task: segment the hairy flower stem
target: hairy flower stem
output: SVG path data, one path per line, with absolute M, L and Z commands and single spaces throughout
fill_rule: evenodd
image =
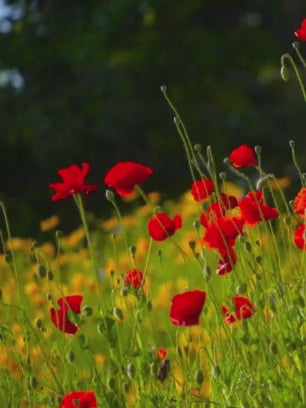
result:
M 295 50 L 297 55 L 301 62 L 304 67 L 306 68 L 306 62 L 302 55 L 301 54 L 298 48 L 299 47 L 294 47 Z
M 101 294 L 101 282 L 94 252 L 89 232 L 88 223 L 87 221 L 84 207 L 82 197 L 80 194 L 75 194 L 77 195 L 73 195 L 74 198 L 78 209 L 80 214 L 81 219 L 85 234 L 88 248 L 89 249 L 90 257 L 92 262 L 92 266 L 94 273 L 96 277 L 99 296 L 102 300 L 104 311 L 104 315 L 106 312 L 106 307 L 104 298 Z
M 289 143 L 290 149 L 291 147 L 292 159 L 294 164 L 299 175 L 301 182 L 302 186 L 305 187 L 306 185 L 305 181 L 304 180 L 302 172 L 297 160 L 295 149 L 295 144 L 294 140 L 291 140 Z
M 20 293 L 20 288 L 18 274 L 16 263 L 15 256 L 12 244 L 12 239 L 9 222 L 6 210 L 4 203 L 0 200 L 0 204 L 2 211 L 3 215 L 7 232 L 8 240 L 8 245 L 12 259 L 12 262 L 14 274 L 16 282 L 17 290 L 17 294 L 19 303 L 19 305 L 21 300 Z
M 306 93 L 301 77 L 300 73 L 291 55 L 287 53 L 286 53 L 282 55 L 281 60 L 281 65 L 284 66 L 285 66 L 285 61 L 288 60 L 291 64 L 294 70 L 300 86 L 303 96 L 305 103 L 306 101 Z
M 140 195 L 144 201 L 147 205 L 151 205 L 150 201 L 147 196 L 144 192 L 142 188 L 138 185 L 136 184 L 134 188 L 135 188 L 135 189 Z

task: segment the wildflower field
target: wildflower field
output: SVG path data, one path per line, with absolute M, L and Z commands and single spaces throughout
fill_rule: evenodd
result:
M 40 223 L 46 239 L 42 242 L 14 237 L 7 218 L 5 204 L 1 203 L 2 217 L 1 232 L 2 252 L 1 256 L 0 345 L 0 407 L 116 408 L 131 407 L 305 407 L 304 372 L 305 336 L 306 206 L 306 175 L 296 158 L 294 141 L 289 142 L 288 155 L 295 165 L 301 184 L 290 198 L 285 190 L 290 184 L 290 178 L 279 178 L 266 170 L 264 147 L 241 144 L 231 151 L 223 164 L 214 162 L 213 147 L 193 145 L 182 120 L 168 96 L 166 86 L 161 86 L 162 93 L 174 113 L 174 121 L 187 159 L 185 165 L 191 176 L 190 185 L 182 186 L 182 195 L 177 202 L 164 201 L 159 192 L 146 192 L 146 180 L 154 175 L 154 170 L 144 164 L 127 161 L 115 163 L 103 178 L 90 172 L 90 164 L 84 163 L 60 169 L 50 184 L 55 211 L 57 200 L 71 200 L 71 211 L 79 211 L 81 224 L 69 236 L 60 232 L 60 221 L 56 215 Z M 106 188 L 106 198 L 113 209 L 113 217 L 106 219 L 86 212 L 86 201 L 95 199 L 96 188 Z

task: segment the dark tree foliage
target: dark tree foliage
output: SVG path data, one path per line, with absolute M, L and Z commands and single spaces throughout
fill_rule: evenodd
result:
M 191 0 L 150 0 L 55 0 L 5 1 L 11 8 L 0 24 L 0 141 L 1 197 L 7 204 L 14 227 L 14 233 L 24 235 L 37 232 L 39 220 L 56 212 L 64 214 L 68 229 L 76 220 L 68 214 L 73 203 L 51 203 L 48 183 L 57 180 L 56 170 L 74 163 L 91 162 L 92 168 L 88 180 L 100 184 L 100 192 L 86 203 L 99 216 L 106 215 L 108 205 L 104 200 L 103 178 L 107 170 L 119 160 L 136 160 L 154 168 L 155 176 L 148 182 L 147 189 L 158 189 L 170 197 L 189 188 L 191 182 L 183 149 L 172 121 L 173 115 L 160 93 L 160 85 L 166 84 L 170 95 L 185 120 L 193 142 L 213 146 L 218 164 L 237 144 L 263 145 L 264 159 L 269 171 L 291 174 L 288 140 L 295 138 L 301 160 L 305 159 L 306 151 L 303 123 L 305 108 L 294 74 L 288 83 L 283 83 L 278 72 L 281 53 L 292 50 L 293 33 L 305 16 L 304 0 Z M 306 53 L 306 44 L 301 44 L 301 51 Z

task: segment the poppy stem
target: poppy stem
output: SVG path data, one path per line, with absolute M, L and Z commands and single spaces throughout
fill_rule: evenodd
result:
M 306 62 L 302 55 L 301 54 L 299 50 L 299 46 L 296 46 L 296 42 L 293 43 L 293 48 L 295 49 L 296 53 L 302 64 L 306 69 Z
M 294 164 L 299 175 L 301 182 L 302 186 L 305 187 L 306 185 L 305 181 L 304 180 L 302 172 L 297 160 L 295 149 L 295 144 L 294 140 L 290 140 L 289 143 L 290 149 L 291 147 L 292 159 Z
M 281 63 L 282 67 L 286 67 L 285 62 L 287 59 L 291 64 L 294 70 L 300 86 L 303 96 L 305 103 L 306 101 L 306 93 L 301 77 L 299 70 L 297 67 L 295 62 L 291 55 L 287 53 L 286 53 L 282 55 L 281 59 Z
M 144 192 L 142 188 L 137 184 L 136 184 L 134 188 L 135 188 L 135 189 L 140 195 L 142 197 L 144 201 L 147 205 L 151 205 L 151 204 L 147 196 Z

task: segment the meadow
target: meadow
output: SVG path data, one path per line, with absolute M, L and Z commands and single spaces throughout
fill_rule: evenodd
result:
M 128 161 L 115 163 L 102 180 L 90 171 L 90 163 L 75 164 L 58 170 L 50 187 L 52 201 L 71 200 L 71 211 L 79 211 L 80 223 L 71 234 L 62 234 L 60 220 L 56 214 L 40 223 L 45 239 L 40 241 L 15 237 L 8 220 L 5 204 L 1 202 L 1 233 L 2 253 L 0 257 L 1 288 L 0 297 L 0 406 L 14 408 L 25 407 L 94 408 L 215 407 L 240 408 L 305 406 L 305 331 L 306 213 L 306 175 L 297 160 L 295 142 L 291 140 L 288 148 L 300 182 L 294 194 L 288 197 L 287 189 L 292 181 L 287 177 L 280 178 L 266 170 L 264 146 L 237 145 L 221 163 L 215 163 L 212 146 L 193 145 L 183 122 L 168 96 L 166 87 L 162 86 L 161 91 L 173 112 L 175 125 L 185 153 L 178 164 L 190 170 L 190 185 L 182 186 L 182 196 L 176 201 L 165 201 L 159 192 L 146 192 L 146 180 L 154 175 L 154 170 L 142 163 Z M 113 216 L 106 219 L 101 215 L 86 212 L 86 201 L 95 199 L 96 188 L 106 188 L 105 198 L 113 210 Z M 282 63 L 282 75 L 286 77 L 285 59 Z

